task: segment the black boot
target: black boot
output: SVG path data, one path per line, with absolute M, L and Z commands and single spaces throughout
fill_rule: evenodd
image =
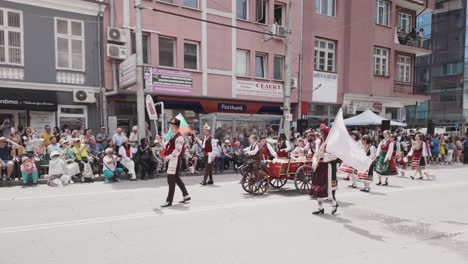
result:
M 323 208 L 321 209 L 320 209 L 316 211 L 315 211 L 311 213 L 315 215 L 324 214 L 324 212 L 325 212 Z
M 339 206 L 339 205 L 337 202 L 335 206 L 333 206 L 333 210 L 331 212 L 332 215 L 336 214 L 337 210 Z

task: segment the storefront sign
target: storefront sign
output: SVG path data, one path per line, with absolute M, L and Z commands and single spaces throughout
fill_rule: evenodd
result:
M 57 111 L 57 104 L 56 93 L 49 91 L 9 89 L 5 88 L 0 88 L 0 109 L 24 110 L 43 111 Z
M 192 80 L 192 75 L 190 72 L 162 69 L 146 67 L 144 71 L 145 87 L 146 90 L 161 94 L 171 94 L 182 95 L 191 94 L 193 85 Z
M 379 110 L 377 111 L 381 112 L 383 107 L 382 103 L 376 102 L 372 105 L 372 108 L 375 110 Z
M 234 104 L 218 103 L 218 110 L 224 112 L 245 112 L 246 110 L 246 105 L 240 104 Z
M 29 113 L 30 119 L 30 127 L 31 127 L 38 132 L 43 132 L 45 128 L 46 124 L 52 127 L 55 127 L 56 118 L 55 117 L 55 112 L 40 112 L 32 111 Z
M 148 114 L 150 120 L 157 120 L 158 118 L 158 116 L 155 107 L 153 99 L 151 95 L 147 95 L 146 98 L 146 107 Z
M 324 72 L 314 71 L 313 76 L 313 84 L 312 101 L 316 102 L 337 103 L 338 76 L 337 74 Z
M 283 85 L 275 83 L 257 82 L 251 81 L 237 80 L 236 87 L 237 95 L 252 96 L 258 97 L 262 97 L 283 98 Z
M 127 88 L 135 84 L 136 82 L 136 54 L 133 54 L 125 60 L 119 64 L 119 88 L 122 89 Z

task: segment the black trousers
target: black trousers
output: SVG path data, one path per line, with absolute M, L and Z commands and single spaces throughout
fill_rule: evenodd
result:
M 187 196 L 188 192 L 184 183 L 179 176 L 181 164 L 181 159 L 179 158 L 177 167 L 176 172 L 175 174 L 168 174 L 167 176 L 167 180 L 169 187 L 168 195 L 166 201 L 172 203 L 173 201 L 174 196 L 175 192 L 175 186 L 177 185 L 182 192 L 183 196 Z
M 213 165 L 214 161 L 210 163 L 208 161 L 208 153 L 205 153 L 204 157 L 203 158 L 205 166 L 205 170 L 203 182 L 207 183 L 206 182 L 208 178 L 210 182 L 213 182 Z

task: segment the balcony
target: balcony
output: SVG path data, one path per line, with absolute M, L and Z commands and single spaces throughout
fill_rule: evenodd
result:
M 402 31 L 398 31 L 396 34 L 395 43 L 395 50 L 402 52 L 413 54 L 417 56 L 421 56 L 430 55 L 432 52 L 429 47 L 429 40 L 423 38 L 422 32 L 417 32 L 414 28 L 411 33 L 406 33 Z
M 416 13 L 418 13 L 424 10 L 429 3 L 427 3 L 431 0 L 395 0 L 394 3 L 398 6 L 402 8 L 408 9 L 416 11 Z M 430 9 L 430 6 L 427 8 Z
M 395 79 L 393 88 L 393 92 L 395 96 L 403 97 L 414 100 L 421 101 L 429 100 L 431 97 L 426 95 L 416 94 L 415 93 L 414 88 L 414 84 L 413 83 L 409 83 L 401 82 L 396 80 Z

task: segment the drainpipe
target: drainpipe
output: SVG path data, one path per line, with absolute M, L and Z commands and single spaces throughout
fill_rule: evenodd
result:
M 428 1 L 430 0 L 426 0 L 426 5 L 424 9 L 415 16 L 417 17 L 428 9 Z
M 98 47 L 98 79 L 100 91 L 100 99 L 98 103 L 97 101 L 97 105 L 99 108 L 98 104 L 100 104 L 101 115 L 100 116 L 100 126 L 107 126 L 107 118 L 106 120 L 107 112 L 107 99 L 105 95 L 104 96 L 105 90 L 105 89 L 102 82 L 103 80 L 102 75 L 103 77 L 103 66 L 102 59 L 103 61 L 102 52 L 102 44 L 103 36 L 101 32 L 102 32 L 102 24 L 103 12 L 101 11 L 102 5 L 100 2 L 99 7 L 99 12 L 97 18 L 97 31 L 98 37 L 97 35 Z
M 298 119 L 302 119 L 302 115 L 308 113 L 302 113 L 302 109 L 303 91 L 302 87 L 303 63 L 303 39 L 304 19 L 304 0 L 301 0 L 301 18 L 300 39 L 300 50 L 299 59 L 298 80 L 298 109 L 297 113 L 298 115 Z
M 118 90 L 117 71 L 117 65 L 114 59 L 112 61 L 112 92 L 106 92 L 105 95 L 108 96 L 116 95 L 118 94 Z M 115 14 L 114 16 L 115 10 L 115 2 L 114 0 L 110 0 L 109 5 L 110 3 L 110 27 L 114 27 L 115 25 Z

